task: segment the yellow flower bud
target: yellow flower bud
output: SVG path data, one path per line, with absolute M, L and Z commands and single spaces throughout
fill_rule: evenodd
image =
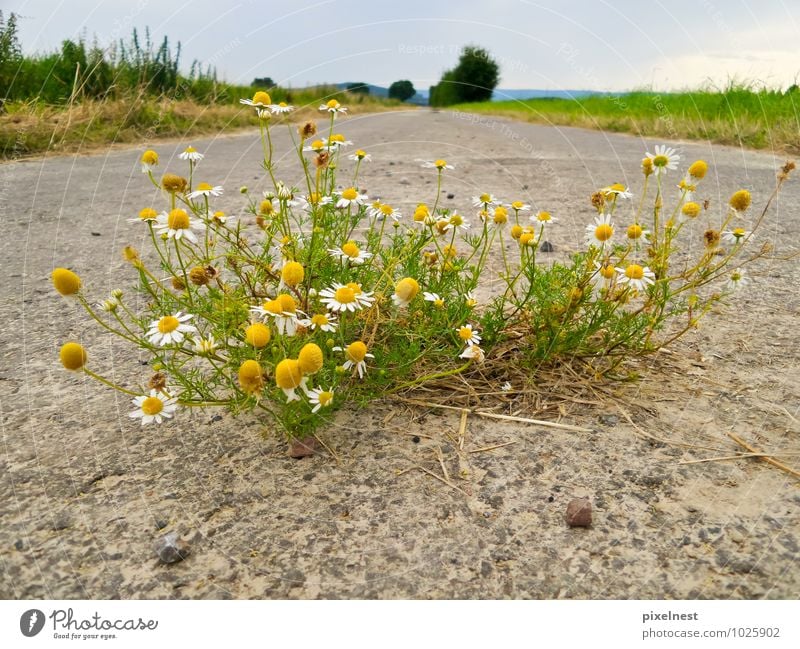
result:
M 62 365 L 68 370 L 75 371 L 80 369 L 87 363 L 87 354 L 83 346 L 78 343 L 72 342 L 68 342 L 61 347 L 59 355 Z
M 81 289 L 81 281 L 78 275 L 68 269 L 62 268 L 56 268 L 52 273 L 52 279 L 55 289 L 62 295 L 66 296 L 75 294 Z

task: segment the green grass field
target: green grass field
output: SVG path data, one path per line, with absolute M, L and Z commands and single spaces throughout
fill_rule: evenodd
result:
M 786 92 L 733 87 L 723 91 L 699 91 L 674 93 L 635 92 L 618 95 L 597 95 L 579 99 L 538 99 L 454 105 L 449 109 L 509 117 L 538 123 L 573 126 L 671 139 L 707 140 L 717 143 L 743 146 L 756 149 L 770 149 L 795 153 L 800 151 L 800 90 L 794 89 Z

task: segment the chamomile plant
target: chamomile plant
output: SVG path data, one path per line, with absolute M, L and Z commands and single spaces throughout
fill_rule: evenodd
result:
M 60 348 L 64 368 L 84 373 L 131 396 L 131 417 L 145 425 L 179 421 L 185 407 L 226 406 L 234 413 L 258 408 L 290 438 L 309 436 L 343 404 L 360 403 L 495 363 L 495 374 L 575 355 L 592 358 L 612 369 L 620 360 L 656 349 L 694 328 L 715 303 L 746 284 L 743 267 L 758 254 L 745 253 L 765 215 L 750 217 L 750 193 L 738 190 L 721 212 L 697 202 L 695 196 L 709 166 L 695 161 L 680 179 L 680 153 L 659 145 L 642 160 L 643 187 L 639 197 L 619 183 L 600 188 L 590 199 L 596 214 L 586 225 L 585 244 L 568 262 L 544 262 L 539 252 L 550 228 L 565 227 L 557 206 L 537 210 L 519 197 L 497 196 L 488 189 L 458 210 L 439 205 L 443 177 L 458 172 L 458 161 L 419 161 L 433 175 L 435 194 L 409 209 L 371 198 L 360 184 L 373 157 L 362 148 L 347 154 L 351 142 L 338 130 L 347 108 L 334 99 L 320 105 L 324 133 L 312 121 L 289 128 L 301 173 L 290 179 L 275 161 L 271 118 L 292 110 L 261 91 L 243 102 L 259 121 L 263 186 L 238 190 L 245 209 L 239 218 L 228 217 L 216 203 L 233 192 L 204 173 L 204 153 L 190 146 L 179 158 L 184 167 L 158 176 L 159 154 L 149 149 L 141 157 L 142 175 L 162 191 L 163 205 L 141 205 L 130 220 L 131 236 L 144 232 L 153 250 L 145 254 L 127 246 L 122 253 L 132 268 L 142 300 L 123 289 L 92 303 L 78 274 L 60 267 L 52 275 L 55 290 L 78 303 L 97 324 L 147 355 L 153 374 L 123 386 L 90 370 L 92 354 L 73 341 Z M 490 273 L 498 290 L 484 298 Z M 779 176 L 779 186 L 794 166 L 788 162 Z

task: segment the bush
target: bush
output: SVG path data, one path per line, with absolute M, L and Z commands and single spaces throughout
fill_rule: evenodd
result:
M 396 99 L 403 102 L 413 97 L 416 93 L 413 84 L 408 80 L 399 80 L 391 84 L 388 91 L 388 95 L 390 99 Z
M 159 155 L 149 150 L 142 155 L 142 171 L 166 195 L 164 207 L 143 205 L 133 227 L 148 231 L 154 254 L 144 255 L 129 247 L 123 253 L 137 276 L 142 308 L 120 288 L 98 304 L 89 302 L 79 276 L 63 268 L 53 271 L 54 288 L 68 299 L 76 299 L 96 322 L 148 355 L 153 373 L 145 385 L 121 386 L 91 370 L 93 354 L 69 342 L 60 353 L 65 368 L 83 372 L 134 397 L 131 415 L 145 424 L 170 418 L 186 407 L 226 406 L 234 413 L 256 408 L 270 417 L 289 438 L 309 436 L 345 403 L 361 403 L 458 374 L 502 381 L 508 374 L 579 356 L 598 374 L 611 372 L 627 359 L 658 350 L 692 329 L 721 300 L 748 282 L 741 267 L 766 252 L 767 247 L 740 260 L 764 215 L 750 217 L 750 193 L 738 190 L 719 213 L 690 200 L 709 169 L 699 160 L 686 169 L 676 194 L 674 175 L 680 159 L 673 149 L 659 146 L 640 163 L 645 187 L 632 208 L 627 187 L 611 183 L 589 197 L 597 215 L 586 227 L 586 247 L 566 263 L 543 264 L 538 257 L 541 242 L 559 218 L 514 199 L 507 203 L 487 192 L 473 197 L 474 219 L 439 205 L 443 177 L 454 168 L 443 159 L 422 163 L 437 179 L 431 204 L 419 203 L 411 215 L 368 197 L 359 188 L 360 173 L 371 157 L 363 149 L 345 155 L 346 138 L 334 130 L 345 109 L 334 98 L 319 108 L 330 118 L 326 137 L 317 136 L 314 122 L 299 126 L 295 153 L 303 160 L 302 191 L 277 178 L 268 113 L 279 111 L 264 92 L 254 95 L 268 180 L 263 191 L 240 189 L 248 217 L 237 219 L 214 209 L 215 198 L 224 191 L 203 176 L 203 155 L 190 147 L 180 156 L 186 169 L 183 176 L 171 172 L 155 179 Z M 491 297 L 479 302 L 474 293 L 487 275 L 501 284 Z M 779 176 L 779 187 L 794 167 L 788 162 Z M 340 170 L 352 185 L 337 190 Z
M 490 101 L 494 89 L 499 81 L 499 66 L 485 49 L 473 46 L 466 46 L 462 51 L 458 63 L 454 69 L 445 72 L 439 84 L 431 88 L 429 103 L 433 106 L 444 106 L 460 103 Z

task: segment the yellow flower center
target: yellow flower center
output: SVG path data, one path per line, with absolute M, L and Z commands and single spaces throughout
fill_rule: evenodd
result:
M 316 192 L 312 192 L 308 197 L 308 201 L 310 204 L 317 205 L 321 200 L 322 196 L 321 194 Z
M 261 348 L 267 345 L 271 338 L 271 333 L 268 327 L 261 323 L 255 323 L 246 328 L 245 334 L 246 342 L 256 348 Z
M 385 204 L 381 205 L 379 209 L 384 216 L 390 216 L 394 213 L 394 209 L 389 205 Z
M 745 190 L 739 190 L 731 196 L 729 203 L 731 207 L 740 212 L 748 209 L 751 203 L 751 196 L 749 191 Z
M 265 215 L 269 215 L 273 214 L 275 210 L 274 205 L 271 200 L 263 200 L 260 204 L 259 210 L 261 214 Z
M 336 289 L 335 296 L 335 300 L 341 304 L 348 304 L 352 303 L 356 301 L 355 292 L 350 288 L 346 286 Z
M 615 183 L 610 186 L 609 187 L 608 189 L 613 192 L 624 192 L 625 188 L 622 184 L 618 183 Z
M 62 295 L 71 295 L 77 293 L 81 286 L 81 281 L 78 275 L 68 269 L 62 268 L 56 268 L 52 274 L 52 279 L 55 289 Z
M 73 371 L 81 368 L 87 363 L 87 355 L 85 349 L 78 343 L 70 342 L 65 344 L 61 347 L 59 356 L 62 363 L 65 368 Z
M 319 404 L 323 407 L 329 405 L 332 401 L 334 396 L 332 392 L 328 391 L 323 391 L 319 393 L 317 399 Z
M 334 99 L 330 99 L 326 104 L 327 108 L 331 109 L 335 109 L 340 107 L 340 103 L 336 100 Z
M 458 214 L 454 214 L 450 217 L 449 222 L 451 226 L 457 227 L 463 225 L 464 221 L 462 216 Z
M 281 311 L 290 313 L 294 313 L 296 310 L 296 302 L 294 298 L 288 294 L 284 293 L 277 296 L 276 300 L 280 305 Z
M 609 264 L 608 265 L 602 266 L 599 271 L 602 277 L 608 280 L 612 279 L 615 275 L 615 269 L 613 265 Z
M 213 189 L 212 185 L 208 183 L 204 182 L 200 182 L 197 186 L 197 191 L 209 191 Z
M 473 335 L 473 332 L 471 328 L 464 326 L 459 329 L 459 336 L 463 341 L 467 341 L 471 339 Z
M 603 242 L 607 241 L 612 238 L 613 232 L 613 227 L 609 224 L 600 224 L 595 229 L 595 238 L 599 241 Z
M 267 105 L 271 104 L 271 98 L 269 94 L 263 91 L 259 91 L 254 94 L 252 100 L 254 104 L 260 104 Z
M 548 222 L 552 220 L 552 217 L 550 213 L 546 211 L 542 211 L 538 213 L 537 212 L 537 217 L 538 221 L 543 222 Z
M 262 369 L 258 362 L 254 360 L 246 360 L 241 364 L 238 374 L 240 384 L 243 390 L 250 393 L 259 391 L 263 386 L 263 374 Z
M 358 194 L 357 190 L 352 187 L 346 189 L 341 193 L 341 197 L 346 200 L 351 201 L 357 198 Z
M 731 281 L 736 282 L 740 281 L 741 280 L 743 275 L 740 271 L 733 271 L 730 277 Z
M 691 165 L 688 170 L 689 175 L 696 179 L 700 179 L 704 178 L 708 170 L 708 166 L 706 162 L 702 160 L 698 160 Z
M 322 368 L 324 360 L 322 350 L 319 346 L 314 343 L 307 343 L 300 351 L 298 357 L 299 370 L 305 375 L 314 374 Z
M 345 285 L 352 290 L 356 296 L 361 295 L 363 292 L 361 287 L 362 286 L 357 283 L 353 282 L 349 282 L 349 283 Z
M 363 361 L 368 351 L 366 345 L 361 341 L 356 341 L 347 346 L 345 353 L 347 359 L 354 363 L 359 363 Z
M 413 299 L 417 294 L 419 290 L 419 283 L 413 278 L 407 277 L 398 282 L 395 289 L 395 294 L 402 300 L 407 302 Z
M 444 306 L 444 300 L 441 298 L 439 298 L 435 300 L 434 299 L 433 304 L 438 308 L 443 308 Z
M 658 155 L 653 158 L 653 164 L 657 167 L 664 167 L 668 165 L 669 161 L 668 157 L 664 155 Z
M 177 207 L 176 209 L 171 210 L 168 216 L 168 227 L 173 230 L 188 229 L 190 224 L 190 220 L 186 211 Z
M 158 214 L 153 208 L 146 207 L 142 209 L 139 213 L 140 219 L 145 220 L 151 220 L 156 218 Z
M 447 259 L 453 258 L 457 256 L 457 248 L 449 244 L 443 247 L 442 251 L 444 255 Z
M 302 381 L 302 374 L 298 361 L 293 359 L 284 359 L 275 367 L 275 377 L 277 386 L 283 389 L 291 389 L 299 387 Z
M 351 258 L 357 258 L 360 254 L 360 250 L 358 246 L 352 241 L 348 241 L 343 245 L 341 249 L 343 253 L 347 256 Z
M 311 319 L 312 324 L 318 327 L 324 326 L 329 324 L 329 318 L 324 314 L 315 314 Z
M 362 159 L 367 155 L 365 151 L 360 149 L 356 151 L 355 154 L 357 158 Z
M 141 405 L 141 409 L 144 414 L 151 416 L 159 414 L 163 410 L 164 404 L 158 397 L 150 396 L 143 401 Z
M 325 145 L 323 141 L 321 140 L 314 140 L 310 145 L 313 150 L 317 150 L 318 151 L 323 149 Z
M 534 240 L 534 234 L 530 232 L 524 232 L 520 234 L 519 240 L 520 244 L 524 246 L 531 245 Z
M 644 271 L 641 265 L 636 264 L 632 264 L 627 267 L 625 271 L 625 275 L 630 279 L 635 280 L 641 280 L 644 275 Z
M 746 232 L 743 228 L 735 228 L 732 232 L 733 236 L 737 238 L 741 238 L 745 236 Z
M 631 239 L 637 239 L 641 237 L 643 233 L 643 230 L 641 226 L 637 224 L 631 224 L 627 229 L 627 237 Z
M 340 142 L 340 143 L 345 141 L 345 137 L 341 134 L 334 134 L 330 136 L 330 141 L 333 142 Z
M 281 313 L 282 309 L 281 304 L 279 300 L 270 300 L 263 303 L 262 306 L 263 309 L 268 312 L 276 315 Z
M 445 165 L 447 164 L 445 160 L 441 159 L 438 159 L 434 161 L 434 166 L 439 169 L 444 169 Z
M 157 326 L 158 330 L 163 334 L 166 334 L 176 330 L 180 324 L 179 320 L 175 317 L 170 315 L 171 316 L 165 316 L 160 319 Z
M 484 193 L 480 195 L 479 200 L 483 203 L 487 203 L 491 202 L 491 195 L 486 193 Z
M 682 213 L 686 216 L 690 218 L 695 218 L 699 213 L 701 208 L 699 204 L 695 202 L 688 202 L 682 206 Z
M 524 203 L 521 201 L 513 201 L 511 205 L 513 209 L 518 210 L 522 209 L 524 207 Z
M 158 165 L 158 155 L 155 151 L 151 150 L 146 150 L 143 154 L 141 159 L 143 163 L 150 165 Z
M 282 280 L 287 286 L 294 287 L 304 280 L 304 268 L 299 262 L 291 261 L 285 264 L 282 270 Z
M 512 238 L 517 239 L 519 239 L 523 232 L 522 226 L 518 225 L 518 224 L 511 227 L 511 234 Z

